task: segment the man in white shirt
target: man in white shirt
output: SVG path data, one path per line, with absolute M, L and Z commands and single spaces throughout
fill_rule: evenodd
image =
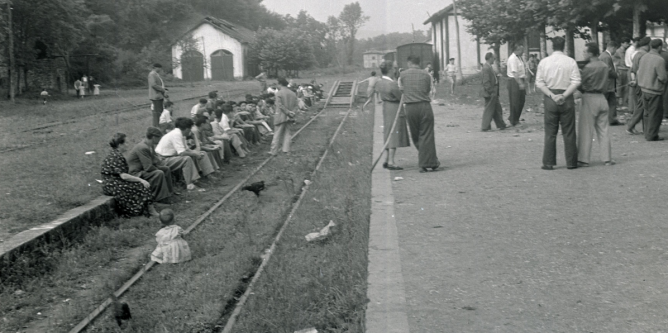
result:
M 200 178 L 198 171 L 195 164 L 194 159 L 201 159 L 205 156 L 206 152 L 199 152 L 188 149 L 184 138 L 190 133 L 193 123 L 191 119 L 181 117 L 176 119 L 175 124 L 175 129 L 163 135 L 155 149 L 156 153 L 161 156 L 165 165 L 170 168 L 171 172 L 182 171 L 187 187 L 189 191 L 200 189 L 193 183 Z
M 628 68 L 627 73 L 627 82 L 631 82 L 631 69 L 633 65 L 633 58 L 637 52 L 638 44 L 640 37 L 634 37 L 633 40 L 633 44 L 626 49 L 624 61 L 627 68 Z M 636 99 L 635 90 L 632 88 L 627 88 L 627 94 L 628 108 L 629 112 L 633 113 L 636 108 Z
M 510 106 L 510 114 L 509 119 L 511 126 L 515 126 L 519 124 L 522 111 L 525 103 L 526 93 L 526 67 L 522 58 L 521 59 L 524 49 L 523 45 L 519 44 L 515 48 L 513 54 L 508 58 L 507 65 L 507 75 L 509 79 L 508 86 Z
M 194 119 L 200 109 L 204 109 L 206 106 L 208 102 L 209 101 L 205 98 L 201 98 L 198 104 L 194 105 L 191 109 L 190 113 L 192 118 Z
M 229 125 L 229 119 L 225 113 L 224 115 L 224 110 L 227 109 L 229 114 L 232 108 L 230 105 L 224 105 L 222 109 L 217 109 L 214 114 L 215 114 L 215 120 L 211 122 L 211 124 L 214 134 L 214 138 L 217 139 L 227 140 L 234 147 L 238 154 L 241 158 L 245 158 L 247 152 L 242 146 L 242 142 L 237 133 L 235 129 L 231 129 Z
M 561 125 L 564 141 L 567 169 L 577 169 L 577 143 L 575 125 L 575 104 L 573 94 L 581 83 L 580 71 L 575 60 L 567 56 L 563 52 L 566 41 L 561 37 L 554 37 L 552 41 L 554 51 L 549 57 L 542 59 L 538 66 L 536 76 L 536 87 L 544 93 L 544 104 L 545 108 L 544 121 L 545 134 L 542 170 L 552 170 L 556 163 L 556 139 L 560 123 Z

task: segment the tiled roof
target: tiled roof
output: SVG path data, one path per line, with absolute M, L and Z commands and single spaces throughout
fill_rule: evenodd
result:
M 448 14 L 453 10 L 453 5 L 451 4 L 428 18 L 423 24 L 428 24 L 435 21 L 440 20 Z
M 187 28 L 187 31 L 180 35 L 178 39 L 174 40 L 172 44 L 174 44 L 184 36 L 190 33 L 203 24 L 209 24 L 218 30 L 242 43 L 248 43 L 255 37 L 255 32 L 239 25 L 234 24 L 228 21 L 210 16 L 206 16 L 197 20 Z

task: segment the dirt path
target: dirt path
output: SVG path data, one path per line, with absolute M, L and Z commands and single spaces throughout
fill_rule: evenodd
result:
M 410 332 L 663 332 L 668 325 L 664 309 L 668 299 L 667 287 L 668 263 L 666 213 L 663 194 L 667 178 L 664 167 L 668 150 L 668 143 L 646 143 L 641 136 L 626 136 L 623 126 L 611 128 L 613 158 L 618 164 L 607 168 L 598 160 L 598 145 L 594 143 L 591 167 L 569 170 L 565 168 L 562 136 L 558 138 L 558 165 L 555 171 L 540 170 L 543 144 L 542 114 L 525 113 L 526 125 L 520 130 L 480 132 L 482 106 L 479 101 L 473 105 L 453 105 L 435 106 L 437 151 L 445 171 L 425 174 L 417 173 L 417 151 L 413 147 L 397 151 L 397 163 L 406 170 L 391 173 L 404 179 L 393 183 L 401 262 L 405 286 Z

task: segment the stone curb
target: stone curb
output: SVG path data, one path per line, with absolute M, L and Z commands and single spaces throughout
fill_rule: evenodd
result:
M 392 188 L 390 171 L 378 165 L 372 174 L 372 183 L 370 227 L 368 254 L 368 285 L 367 296 L 369 300 L 366 311 L 365 333 L 410 333 L 408 322 L 403 275 L 402 274 L 396 222 L 394 210 L 394 199 Z M 384 144 L 382 106 L 374 102 L 375 107 L 373 157 L 375 158 L 380 154 Z
M 28 252 L 32 252 L 38 250 L 40 245 L 47 243 L 50 244 L 73 240 L 83 236 L 86 233 L 81 231 L 92 225 L 98 225 L 116 216 L 114 209 L 114 201 L 113 197 L 105 196 L 100 196 L 85 205 L 69 210 L 53 221 L 48 223 L 37 226 L 21 232 L 17 234 L 0 244 L 0 272 L 23 254 Z

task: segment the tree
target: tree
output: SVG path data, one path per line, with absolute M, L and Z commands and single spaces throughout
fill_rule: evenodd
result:
M 355 40 L 358 30 L 369 20 L 369 16 L 364 16 L 358 1 L 350 4 L 345 5 L 343 10 L 340 14 L 338 18 L 341 24 L 340 27 L 340 33 L 347 47 L 347 65 L 353 65 L 354 58 L 353 57 L 355 45 Z
M 249 45 L 249 53 L 250 61 L 263 67 L 272 76 L 278 76 L 280 70 L 286 71 L 287 75 L 297 76 L 299 71 L 304 69 L 308 69 L 316 63 L 313 53 L 312 47 L 307 37 L 303 31 L 295 28 L 291 28 L 280 31 L 271 29 L 262 29 L 257 32 L 255 40 Z

